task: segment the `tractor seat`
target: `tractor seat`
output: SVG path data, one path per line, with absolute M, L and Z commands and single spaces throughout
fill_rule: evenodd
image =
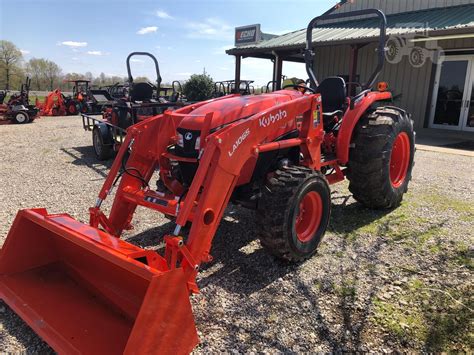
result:
M 328 77 L 321 82 L 317 88 L 315 92 L 321 94 L 322 101 L 323 115 L 328 116 L 342 115 L 344 111 L 344 107 L 346 100 L 346 85 L 344 79 L 340 77 Z
M 153 86 L 149 83 L 143 82 L 141 83 L 134 83 L 131 88 L 130 91 L 130 96 L 132 101 L 149 101 L 152 99 L 153 95 Z
M 177 102 L 179 98 L 180 93 L 178 92 L 174 92 L 170 95 L 169 100 L 171 102 Z

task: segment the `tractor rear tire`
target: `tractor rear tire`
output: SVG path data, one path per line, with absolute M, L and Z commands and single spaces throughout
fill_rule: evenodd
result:
M 362 117 L 356 126 L 354 131 L 348 166 L 347 177 L 349 181 L 349 189 L 357 201 L 370 208 L 383 209 L 395 208 L 400 205 L 403 195 L 407 190 L 413 167 L 415 147 L 415 135 L 412 121 L 409 114 L 400 109 L 392 107 L 379 107 L 374 111 Z
M 100 129 L 96 128 L 94 128 L 92 134 L 93 146 L 95 154 L 98 160 L 103 161 L 110 159 L 113 155 L 114 153 L 113 148 L 109 145 L 105 145 L 104 142 Z
M 328 182 L 321 173 L 304 167 L 292 166 L 277 170 L 272 177 L 268 179 L 257 208 L 257 234 L 263 247 L 272 254 L 287 261 L 298 262 L 311 257 L 316 251 L 328 226 L 331 208 L 330 190 Z
M 25 124 L 29 122 L 30 122 L 30 118 L 27 112 L 23 111 L 18 111 L 20 112 L 16 112 L 13 117 L 13 121 L 17 124 Z

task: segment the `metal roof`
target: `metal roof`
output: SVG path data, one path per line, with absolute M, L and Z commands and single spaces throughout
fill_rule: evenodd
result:
M 401 35 L 412 34 L 421 35 L 425 34 L 434 35 L 434 32 L 450 30 L 474 29 L 474 4 L 459 6 L 416 11 L 390 15 L 387 16 L 388 27 L 387 28 L 387 35 Z M 366 42 L 371 39 L 376 38 L 379 34 L 378 19 L 372 18 L 347 21 L 323 25 L 313 30 L 313 42 L 317 45 L 325 45 L 348 42 Z M 265 52 L 276 49 L 284 50 L 304 47 L 305 43 L 306 29 L 297 30 L 256 44 L 236 47 L 225 52 L 229 54 L 236 54 L 254 52 Z

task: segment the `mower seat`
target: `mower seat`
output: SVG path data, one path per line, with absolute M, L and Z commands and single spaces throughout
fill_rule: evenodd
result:
M 344 110 L 344 106 L 346 99 L 346 85 L 344 79 L 340 77 L 328 77 L 322 81 L 316 89 L 316 93 L 320 93 L 322 98 L 323 115 L 332 117 L 339 114 L 342 114 Z
M 180 93 L 179 92 L 175 92 L 171 94 L 169 98 L 169 101 L 172 102 L 177 102 L 179 98 Z
M 153 95 L 153 86 L 149 83 L 141 82 L 143 83 L 134 83 L 130 90 L 130 96 L 132 101 L 149 101 L 152 99 Z

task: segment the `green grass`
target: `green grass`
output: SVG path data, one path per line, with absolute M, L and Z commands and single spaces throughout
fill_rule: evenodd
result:
M 333 289 L 336 295 L 337 295 L 342 298 L 349 297 L 355 297 L 356 293 L 355 280 L 351 279 L 344 279 L 341 284 L 333 284 Z
M 403 202 L 399 207 L 391 211 L 372 211 L 360 208 L 357 204 L 342 207 L 338 207 L 333 216 L 330 228 L 349 242 L 353 242 L 361 237 L 374 236 L 385 237 L 390 242 L 407 244 L 419 251 L 427 251 L 433 253 L 438 253 L 442 251 L 442 245 L 434 242 L 441 240 L 449 231 L 445 224 L 452 218 L 452 214 L 461 221 L 471 222 L 474 218 L 474 206 L 466 202 L 444 195 L 430 192 L 419 194 L 406 194 Z M 427 209 L 435 211 L 433 220 L 423 216 L 420 212 Z
M 426 336 L 427 331 L 422 317 L 418 313 L 406 314 L 399 306 L 377 299 L 374 302 L 374 306 L 376 321 L 377 323 L 388 330 L 393 335 L 402 340 L 415 341 L 419 340 L 423 341 Z
M 420 348 L 430 352 L 472 351 L 474 344 L 472 319 L 474 315 L 472 311 L 473 305 L 472 297 L 469 286 L 462 290 L 456 289 L 445 289 L 439 290 L 426 285 L 422 280 L 414 278 L 399 294 L 387 301 L 379 298 L 373 300 L 374 312 L 371 320 L 383 328 L 392 336 L 396 338 L 403 344 L 410 344 L 416 348 Z
M 30 95 L 29 97 L 29 101 L 30 105 L 35 105 L 36 99 L 37 97 L 43 104 L 45 97 L 46 96 L 38 96 Z M 10 98 L 11 95 L 7 95 L 4 100 L 5 105 L 6 104 Z
M 436 192 L 431 192 L 419 196 L 421 201 L 425 203 L 424 204 L 436 206 L 436 208 L 442 211 L 453 210 L 458 213 L 464 215 L 468 217 L 474 217 L 474 205 L 465 201 L 462 201 L 455 198 L 445 196 Z
M 465 267 L 472 271 L 473 269 L 474 271 L 474 254 L 473 250 L 463 243 L 458 243 L 455 248 L 455 253 L 453 259 L 455 262 L 457 264 Z

